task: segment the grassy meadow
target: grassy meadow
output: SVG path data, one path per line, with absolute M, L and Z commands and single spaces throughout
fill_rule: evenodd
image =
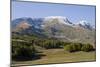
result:
M 62 63 L 77 62 L 91 61 L 95 61 L 96 59 L 96 54 L 95 50 L 83 51 L 78 49 L 81 48 L 82 48 L 82 44 L 80 43 L 75 43 L 75 44 L 67 42 L 61 42 L 57 40 L 53 39 L 55 40 L 47 39 L 39 39 L 38 37 L 30 36 L 18 36 L 14 35 L 12 38 L 12 63 L 11 61 L 12 65 L 11 63 L 12 66 L 27 65 L 32 65 L 43 64 L 47 64 Z M 72 45 L 70 50 L 73 49 L 75 50 L 71 52 L 65 49 L 64 50 L 64 46 L 66 46 L 67 45 Z M 87 46 L 84 48 L 88 47 L 90 46 Z M 86 48 L 89 49 L 91 48 Z M 84 43 L 83 45 L 85 45 Z M 75 45 L 77 46 L 74 46 Z M 77 48 L 78 47 L 80 48 Z
M 89 52 L 84 52 L 80 51 L 80 52 L 71 53 L 67 52 L 62 49 L 49 49 L 47 50 L 43 50 L 43 53 L 41 53 L 43 56 L 42 55 L 41 59 L 26 61 L 14 61 L 12 62 L 12 66 L 23 65 L 33 65 L 42 64 L 46 64 L 59 63 L 65 63 L 74 62 L 78 62 L 91 61 L 95 61 L 96 60 L 95 51 Z

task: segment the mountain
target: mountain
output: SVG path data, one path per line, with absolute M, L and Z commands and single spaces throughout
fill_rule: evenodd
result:
M 50 38 L 54 38 L 64 41 L 79 42 L 89 43 L 94 44 L 95 42 L 95 29 L 92 27 L 93 26 L 85 21 L 82 21 L 78 23 L 75 23 L 77 24 L 71 22 L 66 18 L 68 17 L 56 16 L 48 16 L 50 17 L 38 18 L 20 18 L 16 19 L 11 22 L 12 32 L 16 32 L 22 34 L 29 34 L 27 35 L 33 34 L 37 36 L 41 36 L 47 38 L 45 37 Z
M 91 30 L 94 29 L 93 25 L 92 25 L 86 21 L 84 20 L 83 20 L 78 23 L 76 24 L 80 26 Z
M 29 18 L 23 17 L 25 18 L 18 18 L 12 21 L 11 24 L 11 28 L 13 33 L 25 34 L 32 35 L 33 34 L 38 36 L 42 35 L 40 36 L 44 36 L 42 33 L 43 30 L 41 28 L 41 23 L 42 23 L 44 18 L 37 18 L 31 19 L 33 18 Z
M 25 22 L 31 25 L 37 27 L 35 28 L 39 28 L 41 24 L 42 21 L 43 23 L 44 18 L 33 18 L 35 19 L 25 17 L 23 18 L 18 18 L 14 20 L 11 22 L 13 24 L 11 25 L 14 29 L 15 26 L 15 29 L 17 25 L 23 22 Z
M 58 16 L 48 16 L 50 17 L 45 17 L 44 22 L 49 21 L 53 21 L 51 20 L 57 19 L 60 23 L 69 25 L 73 25 L 74 24 L 70 22 L 66 17 Z

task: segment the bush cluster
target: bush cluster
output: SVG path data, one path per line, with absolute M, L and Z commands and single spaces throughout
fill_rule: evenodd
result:
M 66 45 L 64 46 L 64 50 L 71 52 L 81 51 L 85 51 L 86 52 L 94 50 L 93 46 L 91 44 L 87 44 L 77 43 L 71 43 L 73 44 Z
M 94 50 L 92 45 L 88 44 L 86 44 L 82 46 L 81 50 L 83 51 L 90 52 L 88 51 L 93 51 Z
M 61 48 L 63 44 L 64 43 L 56 40 L 41 40 L 36 42 L 35 43 L 35 44 L 43 48 L 47 49 L 60 48 Z
M 21 40 L 21 42 L 17 41 L 12 41 L 12 59 L 22 60 L 26 60 L 34 58 L 36 54 L 36 51 L 32 45 L 32 44 L 26 42 L 22 42 Z

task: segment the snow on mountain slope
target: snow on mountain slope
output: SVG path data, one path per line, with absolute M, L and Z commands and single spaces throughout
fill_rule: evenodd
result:
M 78 25 L 81 27 L 86 28 L 91 30 L 94 29 L 93 25 L 86 21 L 87 20 L 83 20 L 75 24 Z
M 59 20 L 58 21 L 58 23 L 60 23 L 68 25 L 72 25 L 74 24 L 70 22 L 66 17 L 60 16 L 47 16 L 49 17 L 45 17 L 44 22 L 47 23 L 45 22 L 50 22 L 54 20 L 55 19 Z
M 62 40 L 67 41 L 72 41 L 83 42 L 92 43 L 92 45 L 95 41 L 95 31 L 92 27 L 91 24 L 86 21 L 83 21 L 83 20 L 78 23 L 73 22 L 73 23 L 69 21 L 67 17 L 59 16 L 48 16 L 50 17 L 38 18 L 18 18 L 12 21 L 11 24 L 12 29 L 15 29 L 14 31 L 12 30 L 12 32 L 16 32 L 17 29 L 17 33 L 28 34 L 35 34 L 35 35 L 44 37 L 45 36 L 49 38 L 53 38 L 52 37 Z
M 84 28 L 91 29 L 94 28 L 95 25 L 94 26 L 89 23 L 87 21 L 83 20 L 77 23 L 74 23 L 74 22 L 70 22 L 70 20 L 69 21 L 67 17 L 63 17 L 63 16 L 48 16 L 48 17 L 44 17 L 44 18 L 27 18 L 26 16 L 25 18 L 18 18 L 12 21 L 12 27 L 16 27 L 19 24 L 24 21 L 27 23 L 37 28 L 40 28 L 48 24 L 49 25 L 49 24 L 64 24 L 64 25 L 68 25 L 73 27 L 76 27 L 79 26 Z M 57 22 L 52 22 L 52 21 L 57 20 Z M 52 22 L 52 23 L 51 23 Z

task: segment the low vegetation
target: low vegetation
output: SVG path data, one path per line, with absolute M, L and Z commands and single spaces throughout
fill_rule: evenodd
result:
M 95 50 L 94 49 L 92 45 L 90 44 L 86 44 L 82 46 L 81 50 L 87 52 Z
M 91 44 L 87 44 L 77 43 L 73 43 L 69 45 L 65 45 L 64 48 L 64 50 L 71 52 L 81 51 L 90 52 L 88 51 L 93 51 L 94 49 L 92 45 Z
M 49 49 L 47 50 L 52 49 L 64 49 L 64 51 L 69 52 L 76 52 L 77 51 L 78 52 L 83 51 L 87 52 L 92 51 L 94 50 L 93 46 L 90 44 L 77 43 L 69 42 L 64 42 L 59 40 L 53 39 L 43 39 L 45 38 L 41 39 L 40 39 L 37 37 L 31 36 L 33 37 L 29 36 L 25 36 L 27 35 L 23 36 L 17 36 L 12 38 L 12 60 L 22 61 L 22 60 L 26 61 L 24 60 L 32 60 L 41 58 L 41 55 L 40 57 L 37 49 L 37 48 L 33 46 L 37 46 L 42 48 L 46 50 Z
M 12 41 L 12 45 L 13 43 L 12 48 L 12 58 L 15 60 L 30 60 L 36 57 L 36 51 L 33 45 L 30 43 L 22 41 L 18 42 L 20 41 Z

